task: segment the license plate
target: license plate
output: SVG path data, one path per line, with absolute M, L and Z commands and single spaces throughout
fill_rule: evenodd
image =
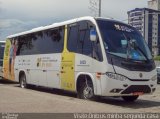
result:
M 133 95 L 143 95 L 145 93 L 141 92 L 134 92 Z

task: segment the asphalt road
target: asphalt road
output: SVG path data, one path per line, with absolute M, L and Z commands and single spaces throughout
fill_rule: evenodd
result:
M 21 89 L 18 84 L 1 81 L 0 82 L 0 112 L 4 112 L 19 113 L 23 112 L 24 113 L 36 112 L 39 113 L 77 113 L 75 112 L 82 113 L 117 113 L 138 113 L 151 112 L 156 113 L 160 112 L 160 85 L 158 85 L 156 92 L 152 95 L 145 95 L 140 97 L 137 101 L 133 103 L 129 103 L 125 102 L 120 98 L 112 98 L 110 97 L 98 99 L 95 101 L 90 101 L 78 99 L 77 100 L 76 95 L 68 92 L 57 90 L 35 87 L 34 87 L 27 89 Z

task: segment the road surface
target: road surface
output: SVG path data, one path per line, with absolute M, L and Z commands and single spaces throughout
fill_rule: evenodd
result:
M 160 85 L 158 85 L 156 92 L 152 95 L 145 95 L 140 97 L 137 101 L 133 103 L 129 103 L 125 102 L 120 98 L 108 98 L 110 97 L 98 99 L 95 101 L 91 101 L 83 100 L 76 98 L 76 95 L 68 92 L 57 90 L 42 88 L 34 87 L 27 89 L 21 89 L 18 84 L 14 83 L 10 83 L 2 81 L 0 81 L 0 112 L 22 113 L 31 113 L 29 112 L 38 113 L 74 113 L 78 112 L 79 113 L 99 113 L 97 112 L 104 113 L 138 113 L 151 112 L 156 113 L 160 112 Z

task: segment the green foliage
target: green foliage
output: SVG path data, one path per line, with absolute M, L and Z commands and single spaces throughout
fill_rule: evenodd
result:
M 154 59 L 156 61 L 160 61 L 160 56 L 155 56 Z

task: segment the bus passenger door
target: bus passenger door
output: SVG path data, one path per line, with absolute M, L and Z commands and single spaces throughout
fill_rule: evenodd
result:
M 61 68 L 61 72 L 60 70 L 61 76 L 61 88 L 66 90 L 75 91 L 75 73 L 74 75 L 75 67 L 75 53 L 69 52 L 67 49 L 67 41 L 68 35 L 67 26 L 65 26 L 65 30 L 64 41 L 64 49 L 62 53 Z
M 74 70 L 75 58 L 75 54 L 73 53 L 63 53 L 62 56 L 61 71 L 61 88 L 66 90 L 75 91 L 75 81 L 74 76 L 75 78 Z

